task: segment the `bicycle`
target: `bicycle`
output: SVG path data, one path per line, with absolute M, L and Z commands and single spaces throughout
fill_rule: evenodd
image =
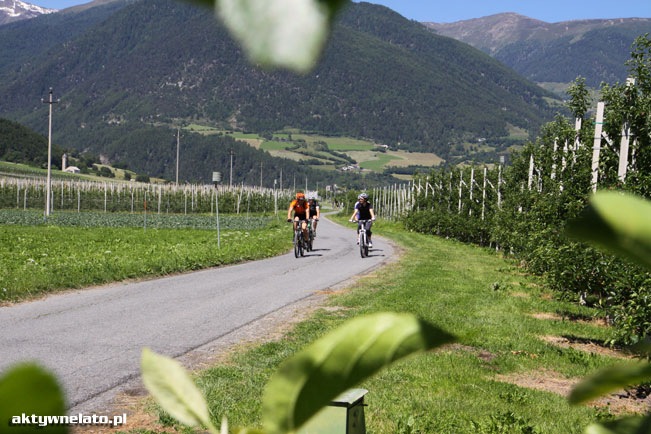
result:
M 313 219 L 312 218 L 308 220 L 308 232 L 307 251 L 309 252 L 313 250 L 314 234 L 314 232 L 312 226 Z
M 299 221 L 297 225 L 295 230 L 293 243 L 294 243 L 294 254 L 296 258 L 302 257 L 304 256 L 304 252 L 306 248 L 306 243 L 303 236 L 303 232 L 301 228 L 301 222 Z M 293 222 L 293 220 L 288 220 L 288 222 Z
M 360 250 L 360 254 L 363 259 L 368 256 L 369 247 L 368 242 L 368 236 L 365 227 L 366 223 L 370 220 L 357 220 L 358 225 L 358 235 Z

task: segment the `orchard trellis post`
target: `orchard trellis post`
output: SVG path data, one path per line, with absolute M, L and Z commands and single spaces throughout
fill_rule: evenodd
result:
M 604 110 L 605 105 L 604 102 L 598 102 L 597 111 L 593 148 L 592 165 L 591 169 L 592 171 L 592 177 L 591 186 L 593 192 L 597 191 L 598 178 L 599 172 L 599 166 L 600 148 L 602 137 Z
M 619 180 L 623 183 L 625 182 L 628 164 L 628 160 L 630 137 L 631 133 L 630 126 L 628 119 L 627 119 L 624 124 L 622 128 L 622 136 L 620 146 L 619 159 L 618 172 L 618 176 Z M 627 78 L 627 90 L 631 91 L 635 83 L 635 78 Z

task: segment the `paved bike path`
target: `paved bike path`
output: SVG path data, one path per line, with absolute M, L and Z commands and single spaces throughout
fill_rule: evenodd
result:
M 108 391 L 139 375 L 139 360 L 142 347 L 149 347 L 162 354 L 177 357 L 226 335 L 252 321 L 375 267 L 394 254 L 392 247 L 383 239 L 376 237 L 368 258 L 361 259 L 355 240 L 354 225 L 345 228 L 323 219 L 319 223 L 315 250 L 298 259 L 294 258 L 293 252 L 274 258 L 134 283 L 115 284 L 52 296 L 45 299 L 9 307 L 0 307 L 0 375 L 16 362 L 32 360 L 55 372 L 66 391 L 68 407 L 72 408 Z M 292 227 L 287 223 L 288 238 Z

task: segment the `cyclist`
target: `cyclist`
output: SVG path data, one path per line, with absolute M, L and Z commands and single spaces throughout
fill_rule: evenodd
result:
M 298 222 L 301 221 L 301 227 L 304 237 L 305 241 L 308 241 L 307 222 L 307 215 L 309 207 L 304 194 L 300 192 L 296 194 L 296 199 L 292 201 L 289 207 L 288 212 L 287 218 L 288 222 L 292 222 L 292 218 L 291 214 L 294 210 L 294 217 L 293 221 L 294 231 L 296 231 Z
M 358 222 L 358 234 L 361 229 L 361 223 L 359 223 L 359 220 L 367 220 L 364 228 L 366 230 L 369 248 L 373 247 L 371 239 L 372 232 L 371 231 L 372 222 L 375 220 L 375 214 L 371 204 L 368 201 L 368 195 L 365 193 L 361 193 L 358 197 L 358 201 L 355 205 L 354 211 L 352 215 L 349 220 Z M 357 243 L 359 245 L 359 237 Z
M 316 230 L 318 221 L 320 217 L 320 208 L 315 196 L 311 194 L 308 199 L 309 210 L 308 213 L 308 219 L 313 219 L 312 225 L 313 235 L 316 239 Z

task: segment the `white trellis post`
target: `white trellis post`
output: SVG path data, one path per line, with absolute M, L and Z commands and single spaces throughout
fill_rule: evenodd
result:
M 528 178 L 528 190 L 531 190 L 533 176 L 534 166 L 534 160 L 533 151 L 530 157 L 529 163 Z
M 449 183 L 448 196 L 448 212 L 452 211 L 451 210 L 451 206 L 452 188 L 452 182 L 453 174 L 451 170 L 450 175 Z
M 555 138 L 554 141 L 553 150 L 552 163 L 551 170 L 551 174 L 550 176 L 552 180 L 554 180 L 556 176 L 556 166 L 557 168 L 556 162 L 558 146 L 558 138 Z
M 482 209 L 481 220 L 483 221 L 485 218 L 485 203 L 486 195 L 487 175 L 487 169 L 488 168 L 484 167 L 483 173 L 483 177 L 482 198 Z
M 582 118 L 575 118 L 575 136 L 574 143 L 573 148 L 574 146 L 573 159 L 572 164 L 576 163 L 577 152 L 581 145 L 580 140 L 580 132 L 582 125 Z
M 605 102 L 599 102 L 597 108 L 597 114 L 595 126 L 595 130 L 593 147 L 592 168 L 592 191 L 595 192 L 597 191 L 598 178 L 599 167 L 600 147 L 602 136 L 604 110 Z
M 462 205 L 462 185 L 464 184 L 463 179 L 463 170 L 460 170 L 460 178 L 458 192 L 458 213 L 461 213 Z
M 618 172 L 618 177 L 623 184 L 624 184 L 626 176 L 628 164 L 628 159 L 630 139 L 630 126 L 627 121 L 623 127 L 622 133 L 622 137 L 620 145 L 619 161 Z M 629 88 L 636 83 L 634 78 L 627 78 L 627 87 Z
M 469 206 L 469 216 L 472 216 L 473 193 L 474 175 L 474 168 L 471 168 L 471 175 L 470 186 L 469 197 L 470 201 Z
M 498 165 L 498 181 L 496 191 L 497 189 L 497 200 L 498 208 L 501 209 L 501 191 L 500 189 L 502 181 L 502 164 Z
M 108 184 L 104 183 L 104 211 L 106 214 L 107 210 L 107 185 Z

